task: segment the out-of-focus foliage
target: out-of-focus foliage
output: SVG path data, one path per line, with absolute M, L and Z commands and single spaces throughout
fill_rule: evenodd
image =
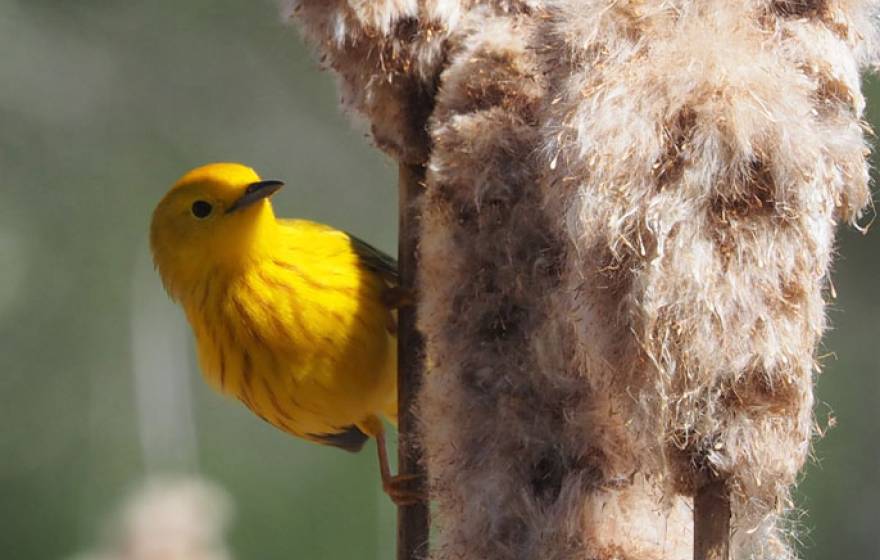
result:
M 180 311 L 167 301 L 150 263 L 146 240 L 150 211 L 172 181 L 186 169 L 207 161 L 238 160 L 290 185 L 275 198 L 279 214 L 328 221 L 392 251 L 396 234 L 395 170 L 339 113 L 331 76 L 322 73 L 293 30 L 281 24 L 274 1 L 193 0 L 103 1 L 0 0 L 0 373 L 0 549 L 6 558 L 62 559 L 91 548 L 107 515 L 145 475 L 195 471 L 227 490 L 237 511 L 228 537 L 235 558 L 388 559 L 393 549 L 393 508 L 380 491 L 372 446 L 356 456 L 294 440 L 256 419 L 241 406 L 216 395 L 198 378 L 189 334 Z M 810 513 L 798 523 L 806 528 L 805 558 L 874 558 L 880 551 L 873 511 L 880 494 L 877 420 L 880 300 L 876 288 L 878 232 L 865 237 L 849 230 L 843 234 L 825 369 L 819 380 L 819 418 L 833 410 L 838 426 L 816 445 L 816 458 L 801 487 L 800 503 Z M 870 83 L 870 101 L 880 103 L 880 86 Z

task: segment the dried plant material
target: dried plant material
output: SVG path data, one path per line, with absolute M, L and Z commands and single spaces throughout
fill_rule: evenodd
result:
M 594 383 L 633 397 L 621 416 L 629 426 L 608 456 L 634 454 L 649 472 L 665 479 L 670 493 L 689 495 L 711 475 L 729 479 L 734 498 L 735 558 L 785 558 L 791 554 L 774 522 L 790 505 L 789 490 L 806 458 L 813 429 L 812 384 L 816 344 L 825 328 L 824 297 L 836 219 L 855 220 L 869 200 L 864 139 L 858 122 L 863 107 L 857 69 L 866 51 L 850 37 L 873 38 L 874 30 L 866 25 L 869 2 L 772 3 L 775 20 L 769 24 L 760 2 L 550 2 L 542 36 L 557 38 L 542 51 L 554 79 L 554 103 L 539 118 L 544 127 L 545 201 L 552 214 L 564 217 L 563 230 L 574 248 L 557 314 L 576 312 L 579 322 L 601 329 L 575 328 L 576 368 Z M 607 276 L 608 262 L 613 263 L 615 291 L 594 289 Z M 842 38 L 830 21 L 860 30 Z M 590 425 L 614 423 L 617 419 L 592 417 Z M 793 20 L 794 3 L 803 17 Z
M 430 107 L 449 44 L 468 19 L 489 16 L 494 13 L 513 14 L 530 10 L 537 0 L 341 0 L 289 0 L 285 12 L 286 16 L 298 21 L 307 37 L 317 47 L 321 61 L 338 75 L 343 107 L 367 118 L 376 145 L 402 162 L 423 163 L 428 155 L 428 136 L 424 125 L 429 116 L 423 108 Z
M 307 33 L 340 76 L 350 106 L 370 120 L 377 143 L 403 161 L 426 159 L 428 168 L 422 221 L 420 327 L 426 336 L 430 367 L 419 405 L 439 531 L 433 558 L 663 558 L 691 558 L 689 503 L 696 489 L 715 477 L 726 479 L 733 501 L 734 558 L 793 559 L 781 521 L 791 506 L 789 495 L 816 431 L 812 414 L 816 346 L 826 326 L 825 301 L 837 222 L 856 223 L 870 200 L 859 70 L 876 62 L 875 0 L 624 0 L 303 2 L 295 3 Z M 430 115 L 409 111 L 412 91 L 429 100 Z

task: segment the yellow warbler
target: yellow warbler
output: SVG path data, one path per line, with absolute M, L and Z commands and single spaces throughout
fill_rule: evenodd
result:
M 381 415 L 396 423 L 396 340 L 392 298 L 398 281 L 396 261 L 349 234 L 307 220 L 277 220 L 268 198 L 284 184 L 279 181 L 264 181 L 249 167 L 233 163 L 215 163 L 194 169 L 183 176 L 159 203 L 152 218 L 150 241 L 156 267 L 170 296 L 182 306 L 196 337 L 200 365 L 206 379 L 223 393 L 237 398 L 267 422 L 297 437 L 358 452 L 369 436 L 377 438 L 383 486 L 398 503 L 407 499 L 389 474 Z

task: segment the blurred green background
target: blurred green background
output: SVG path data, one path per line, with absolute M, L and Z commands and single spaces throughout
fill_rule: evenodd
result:
M 241 560 L 391 558 L 395 513 L 379 488 L 374 452 L 351 455 L 293 440 L 258 420 L 243 408 L 216 395 L 199 379 L 183 314 L 167 300 L 151 264 L 147 243 L 148 221 L 155 202 L 184 170 L 207 161 L 230 160 L 252 164 L 264 177 L 285 179 L 289 185 L 275 200 L 280 214 L 324 221 L 349 230 L 393 253 L 396 232 L 396 168 L 339 114 L 332 76 L 320 72 L 295 30 L 282 24 L 275 1 L 190 0 L 112 1 L 0 0 L 0 369 L 0 557 L 14 559 L 63 559 L 91 549 L 121 499 L 146 477 L 176 472 L 197 472 L 228 491 L 237 513 L 228 536 L 233 555 Z M 842 231 L 831 317 L 833 326 L 822 353 L 834 353 L 819 381 L 819 418 L 832 411 L 838 425 L 820 442 L 799 491 L 799 505 L 809 511 L 800 521 L 805 559 L 880 557 L 876 504 L 880 498 L 877 404 L 880 399 L 880 336 L 875 256 L 880 237 Z M 869 82 L 871 96 L 880 106 L 880 88 Z M 872 106 L 872 122 L 880 123 L 880 107 Z

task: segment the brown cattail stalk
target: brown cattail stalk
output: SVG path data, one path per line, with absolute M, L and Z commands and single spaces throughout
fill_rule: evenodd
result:
M 399 439 L 398 456 L 398 469 L 400 474 L 414 477 L 410 490 L 417 494 L 426 494 L 426 473 L 418 438 L 418 427 L 414 404 L 421 388 L 424 371 L 424 345 L 416 326 L 416 306 L 406 306 L 398 310 L 398 400 L 400 404 L 398 418 Z M 418 214 L 419 201 L 423 190 L 424 166 L 400 163 L 399 176 L 399 236 L 398 257 L 401 288 L 416 293 L 417 248 L 419 239 Z M 429 509 L 427 503 L 421 502 L 399 507 L 398 514 L 398 527 L 397 558 L 404 560 L 421 560 L 427 557 L 429 530 Z
M 816 346 L 825 328 L 825 296 L 837 222 L 855 222 L 869 201 L 860 70 L 876 59 L 875 0 L 298 0 L 292 11 L 339 79 L 346 107 L 368 118 L 376 144 L 404 164 L 426 163 L 420 214 L 418 326 L 424 337 L 428 372 L 418 396 L 422 443 L 438 520 L 432 559 L 613 558 L 691 560 L 696 555 L 763 560 L 790 560 L 795 556 L 781 522 L 791 508 L 790 489 L 807 456 L 814 427 L 812 412 Z
M 694 498 L 694 560 L 730 560 L 730 528 L 731 510 L 730 495 L 724 480 L 714 480 L 698 489 Z

